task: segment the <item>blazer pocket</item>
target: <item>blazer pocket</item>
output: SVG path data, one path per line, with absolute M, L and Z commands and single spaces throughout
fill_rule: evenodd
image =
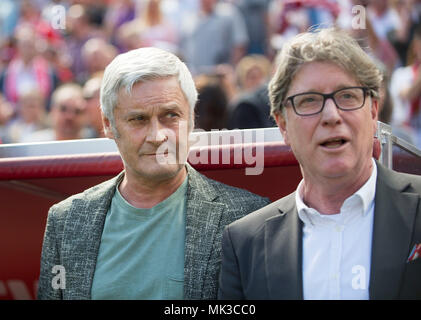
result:
M 401 299 L 421 299 L 421 258 L 415 259 L 417 260 L 410 261 L 406 263 L 405 271 L 402 283 Z
M 165 282 L 163 295 L 165 300 L 182 300 L 184 296 L 184 280 L 182 277 L 168 276 L 167 275 Z

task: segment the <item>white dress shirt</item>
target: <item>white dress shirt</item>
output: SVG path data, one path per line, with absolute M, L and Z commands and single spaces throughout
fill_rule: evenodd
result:
M 302 257 L 303 289 L 304 299 L 308 300 L 331 299 L 335 300 L 344 299 L 369 299 L 368 287 L 370 274 L 371 251 L 374 209 L 374 203 L 377 173 L 377 168 L 373 159 L 373 169 L 370 177 L 364 185 L 355 193 L 344 201 L 339 213 L 331 215 L 321 214 L 314 209 L 307 206 L 302 199 L 302 189 L 303 181 L 298 185 L 296 195 L 296 204 L 299 217 L 304 222 L 303 233 L 303 253 Z

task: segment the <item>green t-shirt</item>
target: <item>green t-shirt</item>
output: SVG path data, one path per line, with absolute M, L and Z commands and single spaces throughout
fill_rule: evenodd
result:
M 183 299 L 185 226 L 187 178 L 173 194 L 163 201 L 150 209 L 141 209 L 133 207 L 122 197 L 117 188 L 105 221 L 91 292 L 92 299 Z

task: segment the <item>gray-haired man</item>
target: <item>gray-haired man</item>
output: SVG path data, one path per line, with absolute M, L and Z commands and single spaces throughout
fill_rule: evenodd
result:
M 174 55 L 162 50 L 153 48 L 142 48 L 119 55 L 106 67 L 101 89 L 101 105 L 106 136 L 115 140 L 124 163 L 124 171 L 116 177 L 70 198 L 52 207 L 49 213 L 43 245 L 38 297 L 42 299 L 215 299 L 217 294 L 222 230 L 225 225 L 266 204 L 267 200 L 243 190 L 230 187 L 204 177 L 187 164 L 188 138 L 178 133 L 184 124 L 189 133 L 194 128 L 193 112 L 197 94 L 192 77 L 184 64 Z M 59 264 L 65 271 L 65 286 L 55 286 L 53 268 Z

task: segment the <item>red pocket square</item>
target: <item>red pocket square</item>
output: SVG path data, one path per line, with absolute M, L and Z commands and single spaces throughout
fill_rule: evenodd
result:
M 415 244 L 407 260 L 407 262 L 413 261 L 420 257 L 421 255 L 421 243 L 419 244 Z

